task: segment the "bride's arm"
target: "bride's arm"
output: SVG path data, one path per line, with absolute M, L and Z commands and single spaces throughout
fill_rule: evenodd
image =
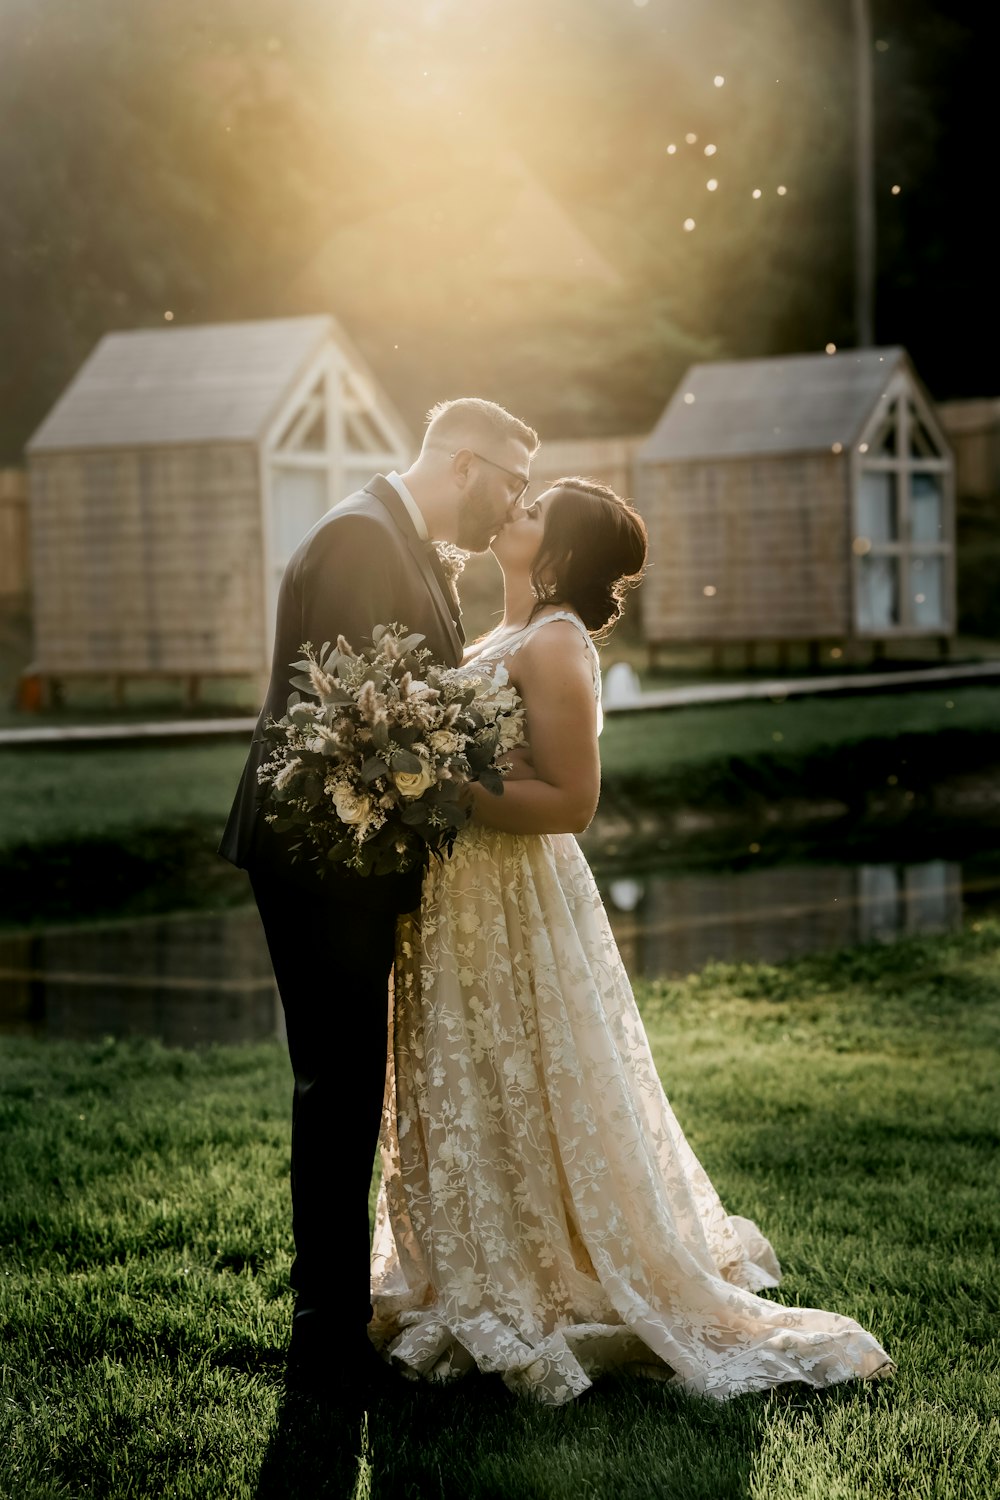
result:
M 474 822 L 504 831 L 518 833 L 579 833 L 588 827 L 596 808 L 601 785 L 592 661 L 578 629 L 570 623 L 554 621 L 536 633 L 511 661 L 510 676 L 523 701 L 534 772 L 530 779 L 506 780 L 502 796 L 495 796 L 477 785 L 472 788 Z

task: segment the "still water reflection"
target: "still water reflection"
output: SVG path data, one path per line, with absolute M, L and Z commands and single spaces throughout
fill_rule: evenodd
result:
M 75 1040 L 133 1036 L 156 1037 L 173 1046 L 269 1039 L 282 1032 L 282 1013 L 256 908 L 212 913 L 166 916 L 116 923 L 0 935 L 0 1030 Z
M 624 960 L 632 976 L 686 974 L 712 960 L 776 960 L 818 950 L 958 927 L 970 909 L 1000 911 L 1000 866 L 941 859 L 915 863 L 801 864 L 716 872 L 655 871 L 638 875 L 618 871 L 600 876 L 602 892 Z M 268 1039 L 283 1034 L 282 1015 L 257 914 L 254 908 L 0 935 L 0 1032 L 80 1040 L 103 1037 L 150 1036 L 180 1046 Z
M 937 860 L 914 864 L 800 865 L 717 873 L 656 873 L 644 879 L 610 878 L 603 891 L 620 950 L 631 975 L 686 974 L 713 960 L 774 961 L 816 951 L 875 941 L 891 941 L 903 935 L 951 930 L 961 925 L 965 905 L 962 866 L 957 861 Z

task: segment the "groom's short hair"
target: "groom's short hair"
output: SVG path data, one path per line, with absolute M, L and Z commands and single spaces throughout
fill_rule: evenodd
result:
M 483 438 L 498 437 L 503 441 L 515 440 L 525 445 L 531 455 L 540 446 L 536 431 L 496 403 L 482 398 L 467 397 L 438 402 L 428 412 L 423 448 L 446 446 L 471 438 L 478 443 Z

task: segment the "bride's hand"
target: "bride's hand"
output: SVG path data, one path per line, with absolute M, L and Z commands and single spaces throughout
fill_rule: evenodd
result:
M 498 762 L 505 780 L 537 779 L 537 774 L 528 747 L 518 747 L 504 753 Z

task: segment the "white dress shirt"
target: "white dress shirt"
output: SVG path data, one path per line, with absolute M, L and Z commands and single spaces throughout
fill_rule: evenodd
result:
M 425 542 L 429 540 L 429 533 L 423 516 L 417 503 L 397 471 L 393 470 L 385 476 L 398 494 L 413 523 L 415 529 L 420 540 Z

